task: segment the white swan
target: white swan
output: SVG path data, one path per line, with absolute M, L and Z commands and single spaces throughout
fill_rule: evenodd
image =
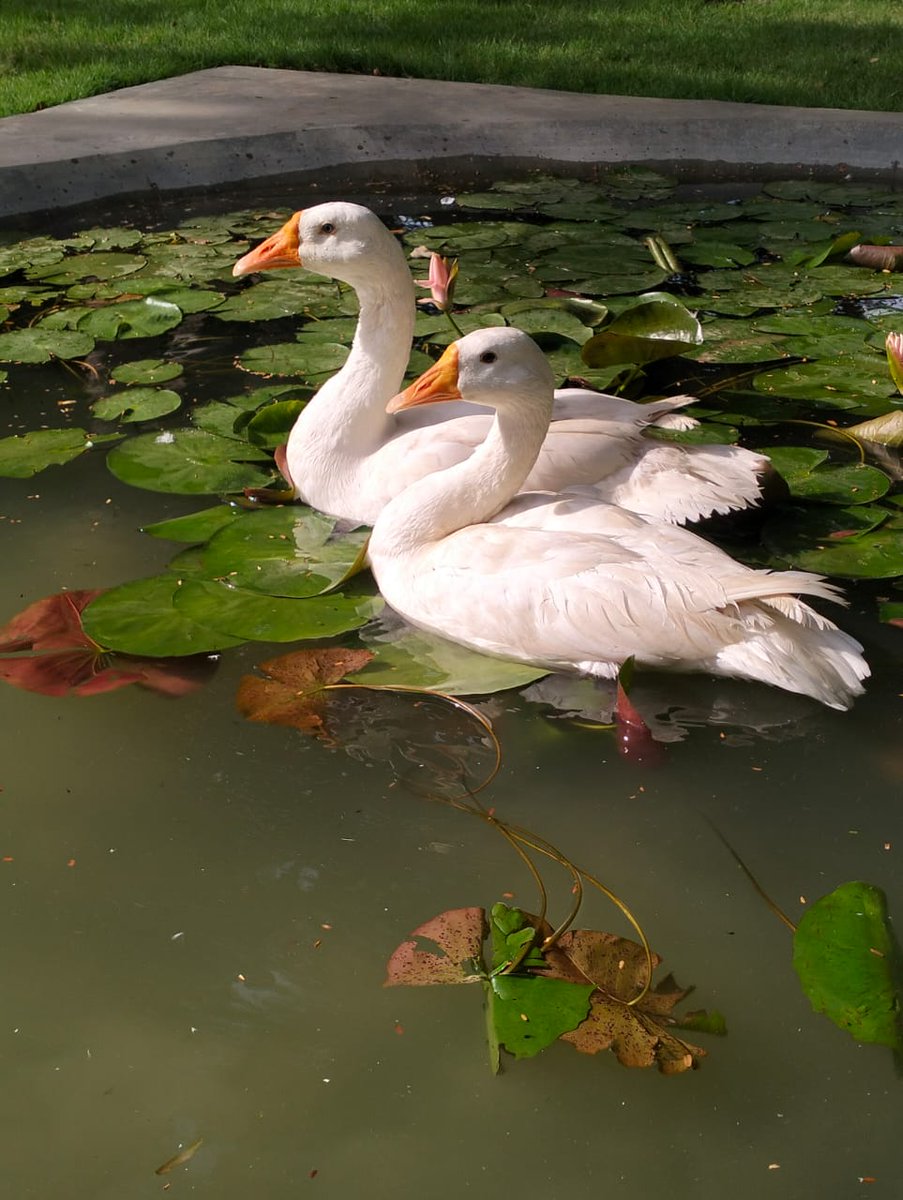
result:
M 372 211 L 356 204 L 330 201 L 297 213 L 275 234 L 240 259 L 232 269 L 235 275 L 286 267 L 303 267 L 350 284 L 358 294 L 360 315 L 351 351 L 343 368 L 324 385 L 303 410 L 291 432 L 286 451 L 288 471 L 298 495 L 312 506 L 340 518 L 371 525 L 387 502 L 416 479 L 466 458 L 487 435 L 492 415 L 467 409 L 388 415 L 384 405 L 401 387 L 409 356 L 415 316 L 415 287 L 401 246 Z M 598 498 L 675 523 L 754 505 L 760 499 L 761 475 L 770 465 L 765 457 L 734 446 L 681 446 L 644 439 L 644 428 L 650 424 L 671 425 L 689 420 L 672 415 L 693 397 L 676 397 L 643 405 L 583 389 L 566 389 L 556 392 L 552 427 L 526 485 L 530 488 L 556 490 L 590 485 Z
M 754 679 L 810 696 L 834 708 L 847 708 L 869 673 L 858 643 L 794 596 L 795 592 L 836 600 L 835 589 L 816 575 L 797 571 L 773 572 L 748 568 L 694 534 L 585 497 L 548 494 L 515 496 L 542 445 L 552 406 L 553 376 L 539 348 L 519 330 L 496 328 L 476 331 L 448 348 L 436 365 L 388 405 L 393 412 L 430 402 L 465 399 L 497 410 L 489 435 L 468 460 L 417 482 L 387 505 L 376 522 L 368 548 L 372 567 L 385 601 L 411 623 L 488 654 L 610 679 L 630 655 L 642 665 Z

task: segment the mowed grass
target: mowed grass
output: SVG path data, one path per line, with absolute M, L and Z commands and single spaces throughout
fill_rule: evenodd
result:
M 217 65 L 234 64 L 484 82 L 601 93 L 886 110 L 903 108 L 903 1 L 895 0 L 537 0 L 155 0 L 0 0 L 0 115 L 31 111 L 85 96 Z

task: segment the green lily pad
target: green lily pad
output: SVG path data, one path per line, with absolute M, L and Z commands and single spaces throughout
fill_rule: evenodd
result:
M 884 892 L 872 885 L 858 881 L 843 884 L 805 910 L 794 935 L 793 964 L 812 1009 L 825 1015 L 860 1042 L 883 1044 L 898 1051 L 903 1049 L 903 1033 L 901 1029 L 900 950 L 891 927 Z
M 273 402 L 258 410 L 243 428 L 252 444 L 270 449 L 274 449 L 286 443 L 289 434 L 305 405 L 304 401 L 295 399 Z
M 290 271 L 282 278 L 264 280 L 244 288 L 215 310 L 214 315 L 223 320 L 246 322 L 267 320 L 302 314 L 317 318 L 340 317 L 354 309 L 354 298 L 341 293 L 334 282 L 312 283 L 310 273 Z
M 889 490 L 890 480 L 882 471 L 861 463 L 842 466 L 824 466 L 827 456 L 826 452 L 795 447 L 775 447 L 769 453 L 773 465 L 785 479 L 793 497 L 821 503 L 847 505 L 869 503 L 881 497 Z
M 824 407 L 844 408 L 857 407 L 862 400 L 888 397 L 891 391 L 885 367 L 879 356 L 865 352 L 857 352 L 760 372 L 753 381 L 753 386 L 757 391 L 813 401 Z
M 547 670 L 482 655 L 451 642 L 405 625 L 399 628 L 365 630 L 361 635 L 364 643 L 377 657 L 362 670 L 348 677 L 351 681 L 384 686 L 425 688 L 451 695 L 484 695 L 513 688 L 520 688 L 548 674 Z
M 147 387 L 136 387 L 127 391 L 115 393 L 95 401 L 90 407 L 95 416 L 103 420 L 119 420 L 125 423 L 130 423 L 153 419 L 174 411 L 181 405 L 181 398 L 177 393 L 169 390 Z
M 182 366 L 178 363 L 165 361 L 161 359 L 145 359 L 122 364 L 115 368 L 111 374 L 111 379 L 117 383 L 131 385 L 135 384 L 146 385 L 153 385 L 169 381 L 180 376 L 183 372 Z
M 680 354 L 701 344 L 704 336 L 699 322 L 680 302 L 663 298 L 645 299 L 625 310 L 600 332 L 584 344 L 582 356 L 588 366 L 597 367 L 626 363 L 644 363 Z
M 0 361 L 9 361 L 23 363 L 37 363 L 46 362 L 54 358 L 67 359 L 82 358 L 94 348 L 94 338 L 83 332 L 50 329 L 35 326 L 0 334 Z
M 354 592 L 296 598 L 270 595 L 218 581 L 188 580 L 178 591 L 175 602 L 178 613 L 242 640 L 289 642 L 330 637 L 359 628 L 381 611 L 385 604 L 378 595 L 358 589 Z
M 241 520 L 233 521 L 211 538 L 204 551 L 204 561 L 209 577 L 225 580 L 232 585 L 275 596 L 298 598 L 319 595 L 344 580 L 357 563 L 368 534 L 360 530 L 334 537 L 335 520 L 303 506 L 286 506 L 247 512 Z
M 888 509 L 870 505 L 852 506 L 814 506 L 804 505 L 778 510 L 766 523 L 762 532 L 762 540 L 768 549 L 792 565 L 797 565 L 801 555 L 824 548 L 847 547 L 859 541 L 866 534 L 880 527 L 888 518 Z
M 183 312 L 178 306 L 161 298 L 159 294 L 142 299 L 111 303 L 102 307 L 91 309 L 78 320 L 77 329 L 101 340 L 129 339 L 158 336 L 178 326 L 183 318 Z
M 488 1001 L 488 1016 L 495 1043 L 502 1046 L 518 1059 L 533 1057 L 565 1033 L 570 1032 L 586 1018 L 590 1008 L 589 998 L 594 990 L 594 984 L 581 984 L 538 976 L 522 976 L 503 974 L 493 976 L 485 985 Z
M 208 404 L 197 406 L 190 413 L 191 423 L 198 428 L 215 435 L 237 441 L 243 441 L 243 435 L 238 432 L 237 426 L 245 417 L 244 413 L 233 405 L 226 402 L 215 401 Z
M 229 439 L 198 429 L 180 429 L 161 433 L 150 433 L 131 438 L 108 455 L 107 464 L 112 473 L 124 483 L 152 491 L 182 494 L 224 493 L 240 491 L 247 487 L 263 487 L 276 476 L 272 466 L 264 468 L 251 464 L 270 460 L 265 452 L 242 441 Z
M 252 348 L 239 357 L 237 364 L 243 370 L 264 376 L 299 375 L 309 379 L 331 374 L 340 369 L 348 355 L 349 348 L 343 345 L 313 341 L 309 343 L 291 342 Z
M 190 543 L 203 543 L 225 526 L 244 515 L 245 511 L 233 504 L 220 504 L 180 517 L 154 523 L 143 527 L 143 532 L 151 536 L 172 541 Z
M 32 267 L 27 273 L 28 277 L 56 284 L 68 284 L 91 278 L 106 280 L 132 275 L 146 265 L 146 259 L 139 255 L 112 252 L 90 253 L 71 256 L 50 265 Z
M 175 596 L 183 585 L 174 575 L 169 574 L 131 582 L 109 590 L 93 600 L 82 613 L 84 632 L 102 647 L 135 655 L 153 657 L 176 657 L 219 650 L 240 644 L 245 639 L 233 637 L 201 625 L 180 613 L 175 607 Z
M 62 465 L 97 445 L 117 440 L 118 435 L 101 435 L 91 434 L 80 428 L 37 430 L 21 435 L 0 439 L 0 476 L 15 478 L 28 478 L 51 465 Z

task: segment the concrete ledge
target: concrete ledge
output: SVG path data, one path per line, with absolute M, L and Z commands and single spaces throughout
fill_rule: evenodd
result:
M 150 192 L 226 187 L 285 176 L 340 185 L 344 178 L 361 180 L 362 167 L 373 177 L 439 170 L 460 183 L 502 163 L 566 167 L 579 174 L 600 164 L 634 163 L 676 170 L 685 178 L 733 178 L 811 174 L 894 180 L 903 157 L 903 118 L 901 114 L 592 95 L 484 85 L 224 66 L 0 120 L 0 219 Z

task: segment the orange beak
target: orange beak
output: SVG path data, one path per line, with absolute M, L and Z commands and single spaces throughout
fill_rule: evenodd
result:
M 452 342 L 446 349 L 437 362 L 419 377 L 406 389 L 388 401 L 386 412 L 394 413 L 420 405 L 442 401 L 461 400 L 462 396 L 458 388 L 458 347 Z
M 233 268 L 233 276 L 243 276 L 251 273 L 275 269 L 303 267 L 299 254 L 298 228 L 301 211 L 292 215 L 282 228 L 236 262 Z

